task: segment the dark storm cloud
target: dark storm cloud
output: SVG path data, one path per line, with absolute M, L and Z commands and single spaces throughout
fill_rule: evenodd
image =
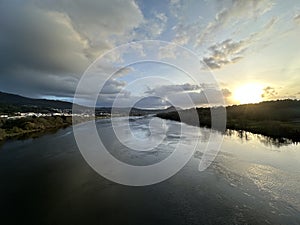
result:
M 114 47 L 112 36 L 123 35 L 138 25 L 143 19 L 143 15 L 137 6 L 134 1 L 99 1 L 95 0 L 81 1 L 24 1 L 4 0 L 0 2 L 0 89 L 4 91 L 16 93 L 34 97 L 46 96 L 48 95 L 62 97 L 72 97 L 82 73 L 95 58 L 95 57 L 113 47 Z M 115 88 L 112 82 L 110 86 Z
M 88 64 L 88 60 L 83 53 L 86 47 L 84 41 L 68 22 L 68 18 L 62 14 L 44 11 L 31 4 L 19 3 L 14 3 L 14 1 L 3 1 L 0 7 L 0 16 L 1 34 L 0 43 L 0 67 L 2 71 L 11 71 L 16 68 L 21 69 L 35 70 L 44 73 L 48 73 L 81 72 L 84 67 Z
M 126 82 L 122 81 L 120 81 L 113 79 L 108 79 L 110 80 L 106 81 L 101 91 L 101 94 L 115 94 L 120 93 L 125 86 L 126 86 Z

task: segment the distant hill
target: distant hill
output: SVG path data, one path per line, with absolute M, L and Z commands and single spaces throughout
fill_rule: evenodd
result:
M 171 112 L 175 110 L 175 107 L 172 106 L 165 109 L 150 109 L 134 108 L 114 108 L 113 112 L 117 114 L 124 115 L 126 115 L 128 112 L 129 110 L 131 116 L 141 116 L 153 114 L 164 113 Z M 97 107 L 96 109 L 96 113 L 110 113 L 112 112 L 112 108 L 110 107 Z
M 0 92 L 0 113 L 6 113 L 11 114 L 17 112 L 45 112 L 54 111 L 55 109 L 62 110 L 72 110 L 72 103 L 63 101 L 42 99 L 38 99 L 30 98 L 14 94 Z M 170 107 L 166 109 L 151 109 L 130 108 L 130 115 L 134 116 L 138 116 L 168 112 L 176 110 L 174 107 Z M 111 113 L 112 109 L 111 107 L 96 107 L 96 114 L 107 113 Z M 128 112 L 128 108 L 114 108 L 114 112 L 122 115 Z M 79 106 L 84 110 L 82 111 L 90 110 L 91 108 L 83 106 Z
M 0 92 L 0 113 L 12 114 L 16 112 L 46 112 L 58 110 L 67 110 L 72 109 L 72 103 L 63 101 L 56 100 L 38 99 L 30 98 L 14 94 Z
M 131 110 L 131 114 L 150 115 L 148 114 L 151 114 L 166 113 L 171 112 L 175 110 L 176 110 L 176 108 L 172 106 L 171 106 L 165 109 L 149 109 L 133 108 Z

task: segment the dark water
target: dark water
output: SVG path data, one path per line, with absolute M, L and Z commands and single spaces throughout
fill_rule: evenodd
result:
M 91 169 L 81 156 L 73 136 L 72 127 L 34 139 L 7 142 L 0 147 L 0 224 L 129 224 L 173 224 L 300 224 L 300 146 L 295 144 L 289 144 L 281 146 L 273 145 L 260 136 L 247 133 L 247 140 L 234 132 L 229 136 L 225 136 L 222 148 L 213 164 L 203 172 L 198 171 L 199 158 L 201 158 L 201 151 L 197 151 L 194 156 L 184 168 L 174 176 L 162 183 L 143 187 L 131 187 L 117 184 L 103 178 Z M 166 157 L 170 152 L 169 147 L 176 142 L 176 136 L 171 136 L 166 140 L 165 147 L 156 152 L 141 154 L 134 157 L 133 163 L 141 161 L 150 161 Z M 138 131 L 137 134 L 144 135 L 146 131 L 143 125 L 147 123 L 146 119 L 131 120 L 133 130 Z M 118 147 L 117 151 L 112 150 L 112 154 L 124 160 L 132 158 L 129 151 Z M 97 126 L 102 127 L 111 126 L 106 120 L 97 121 Z M 203 135 L 202 144 L 206 144 L 207 130 L 200 128 Z M 179 123 L 168 121 L 167 126 L 180 126 Z M 183 137 L 188 139 L 189 135 Z

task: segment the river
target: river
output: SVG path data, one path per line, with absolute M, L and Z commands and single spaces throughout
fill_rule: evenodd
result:
M 201 151 L 196 150 L 195 154 L 179 172 L 170 178 L 157 184 L 139 187 L 126 186 L 109 181 L 96 173 L 83 158 L 76 144 L 71 126 L 52 134 L 47 134 L 39 138 L 6 141 L 0 148 L 0 223 L 4 225 L 13 224 L 56 224 L 136 224 L 140 225 L 155 224 L 171 225 L 219 224 L 300 224 L 300 145 L 293 143 L 276 143 L 267 138 L 249 133 L 243 133 L 232 131 L 229 135 L 225 135 L 220 151 L 212 164 L 204 172 L 199 172 L 198 168 Z M 192 143 L 195 137 L 189 133 L 175 135 L 180 126 L 189 126 L 173 121 L 164 121 L 167 127 L 172 128 L 175 132 L 165 138 L 157 151 L 133 152 L 110 139 L 111 123 L 106 119 L 96 121 L 97 128 L 102 131 L 103 136 L 107 144 L 116 143 L 110 145 L 112 155 L 121 160 L 136 165 L 145 165 L 162 160 L 172 154 L 172 148 L 181 137 L 188 143 Z M 147 136 L 149 118 L 135 118 L 130 121 L 132 132 L 139 136 Z M 201 134 L 200 146 L 207 145 L 209 130 L 203 128 L 198 128 Z M 88 123 L 78 125 L 81 130 L 87 129 Z M 126 123 L 126 118 L 117 118 L 119 124 Z

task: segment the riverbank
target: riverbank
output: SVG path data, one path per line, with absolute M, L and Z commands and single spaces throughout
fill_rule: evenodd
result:
M 73 118 L 70 116 L 49 116 L 45 117 L 28 117 L 16 119 L 0 119 L 0 141 L 3 141 L 7 139 L 18 138 L 34 137 L 35 135 L 39 136 L 44 133 L 55 132 L 61 128 L 65 128 L 74 124 L 76 124 L 88 121 L 94 119 L 94 117 L 85 117 L 77 116 Z
M 226 128 L 228 129 L 240 131 L 241 130 L 263 135 L 278 139 L 289 139 L 295 142 L 300 142 L 300 101 L 294 100 L 283 100 L 281 101 L 276 101 L 264 102 L 256 104 L 251 104 L 232 106 L 226 107 L 227 117 Z M 156 114 L 158 118 L 167 119 L 183 122 L 192 125 L 201 125 L 199 126 L 211 128 L 211 110 L 215 110 L 208 108 L 196 108 L 199 118 L 199 123 L 197 120 L 197 124 L 190 121 L 188 116 L 184 116 L 190 113 L 191 109 L 181 110 L 180 114 L 187 118 L 180 118 L 178 112 L 174 111 L 173 112 Z

